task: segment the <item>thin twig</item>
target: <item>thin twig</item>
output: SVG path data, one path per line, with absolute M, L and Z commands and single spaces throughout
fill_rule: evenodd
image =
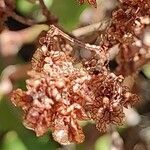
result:
M 15 12 L 8 7 L 7 7 L 3 10 L 5 10 L 6 13 L 7 11 L 7 15 L 10 16 L 21 23 L 31 26 L 32 25 L 37 24 L 37 22 L 31 19 L 27 18 L 26 18 L 22 16 L 17 15 Z
M 109 20 L 107 20 L 100 22 L 96 23 L 83 27 L 73 30 L 72 33 L 75 37 L 79 37 L 84 36 L 93 32 L 97 31 L 101 31 L 105 30 L 109 23 Z
M 32 25 L 37 24 L 37 22 L 31 19 L 23 17 L 18 15 L 14 12 L 10 12 L 9 15 L 13 18 L 21 23 L 31 26 Z
M 31 26 L 33 25 L 40 24 L 44 24 L 47 22 L 45 21 L 38 22 L 32 19 L 26 18 L 15 13 L 14 11 L 7 7 L 6 10 L 8 16 L 10 16 L 17 21 L 23 24 Z
M 58 21 L 58 19 L 53 15 L 52 14 L 48 9 L 45 4 L 43 0 L 39 0 L 40 5 L 42 10 L 43 15 L 47 18 L 47 21 L 51 24 L 59 22 Z
M 54 16 L 52 15 L 45 5 L 43 1 L 44 0 L 39 0 L 41 5 L 40 5 L 42 9 L 43 15 L 45 15 L 47 19 L 47 20 L 43 22 L 42 20 L 42 22 L 38 22 L 32 19 L 26 18 L 15 13 L 15 11 L 13 11 L 13 9 L 6 5 L 4 5 L 4 8 L 1 8 L 1 12 L 2 11 L 8 15 L 6 16 L 9 16 L 13 18 L 19 22 L 30 26 L 37 24 L 42 24 L 47 22 L 51 24 L 54 23 L 55 23 L 59 20 Z
M 99 53 L 101 51 L 101 47 L 96 45 L 92 45 L 88 43 L 85 43 L 75 38 L 70 36 L 64 32 L 62 31 L 58 28 L 53 25 L 51 25 L 50 28 L 50 30 L 48 31 L 51 36 L 58 36 L 58 35 L 60 36 L 71 43 L 71 44 L 75 46 L 79 46 L 81 48 L 89 50 L 95 52 Z M 119 53 L 119 49 L 116 48 L 113 50 L 110 49 L 108 52 L 108 57 L 109 55 L 108 59 L 110 60 L 112 59 Z
M 94 51 L 99 51 L 100 50 L 100 46 L 93 45 L 86 43 L 83 42 L 77 39 L 70 36 L 64 32 L 62 31 L 58 28 L 53 25 L 50 26 L 49 34 L 52 36 L 60 36 L 71 43 L 73 45 L 78 46 L 82 48 L 90 50 L 96 52 Z

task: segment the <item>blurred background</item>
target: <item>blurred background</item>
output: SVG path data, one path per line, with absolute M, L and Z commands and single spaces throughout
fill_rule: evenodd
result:
M 10 17 L 5 22 L 5 28 L 0 34 L 0 150 L 73 150 L 150 150 L 150 64 L 148 63 L 143 66 L 135 82 L 134 89 L 142 98 L 141 102 L 133 109 L 125 110 L 126 116 L 126 122 L 124 126 L 118 128 L 113 133 L 100 134 L 92 123 L 84 123 L 83 126 L 86 137 L 86 139 L 84 143 L 78 145 L 62 146 L 55 142 L 51 136 L 50 132 L 41 137 L 36 137 L 33 131 L 26 129 L 22 124 L 21 111 L 10 103 L 9 95 L 13 89 L 20 88 L 25 89 L 25 80 L 27 77 L 26 71 L 30 69 L 30 63 L 32 56 L 38 45 L 38 37 L 42 30 L 48 30 L 48 26 L 43 24 L 30 26 L 24 24 L 17 21 L 14 18 Z M 103 21 L 104 22 L 110 19 L 111 13 L 117 6 L 117 1 L 113 0 L 99 0 L 97 9 L 88 5 L 89 4 L 80 5 L 74 0 L 44 0 L 47 7 L 58 19 L 59 25 L 63 27 L 66 31 L 71 33 L 86 42 L 99 44 L 100 40 L 100 36 L 104 31 L 106 27 L 98 23 Z M 39 4 L 34 0 L 14 0 L 15 10 L 16 14 L 39 21 L 39 22 L 44 20 Z M 92 25 L 94 26 L 89 31 L 81 32 L 80 27 Z M 114 59 L 110 63 L 110 69 L 115 70 L 117 64 Z M 150 46 L 150 26 L 146 31 L 147 40 Z M 129 77 L 129 81 L 131 81 L 133 77 Z M 85 55 L 82 51 L 81 56 Z

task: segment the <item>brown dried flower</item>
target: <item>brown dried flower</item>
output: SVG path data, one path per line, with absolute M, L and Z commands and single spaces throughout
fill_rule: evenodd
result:
M 148 0 L 119 0 L 120 4 L 116 10 L 112 13 L 112 19 L 111 24 L 108 28 L 103 41 L 101 44 L 101 46 L 107 49 L 107 50 L 115 45 L 119 45 L 120 52 L 117 58 L 118 67 L 117 69 L 117 73 L 126 76 L 131 74 L 136 71 L 145 63 L 149 60 L 150 60 L 150 52 L 149 48 L 146 47 L 148 46 L 143 45 L 141 37 L 144 30 L 149 24 L 150 22 L 143 20 L 146 20 L 146 18 L 150 18 L 150 1 Z M 140 42 L 141 43 L 142 43 L 140 46 L 136 44 Z M 144 54 L 148 54 L 148 58 L 146 55 Z
M 87 116 L 83 108 L 83 106 L 86 95 L 84 88 L 84 82 L 87 78 L 85 73 L 82 70 L 80 74 L 74 72 L 66 77 L 61 74 L 53 72 L 49 75 L 45 73 L 40 73 L 32 71 L 28 74 L 32 77 L 26 81 L 27 85 L 27 91 L 25 92 L 19 89 L 13 92 L 12 100 L 16 105 L 21 107 L 25 111 L 24 118 L 24 124 L 26 127 L 35 131 L 37 136 L 41 136 L 50 129 L 52 130 L 53 134 L 55 140 L 62 144 L 68 144 L 72 142 L 76 142 L 79 143 L 83 141 L 84 137 L 82 131 L 77 122 L 79 120 L 87 119 Z
M 88 118 L 83 107 L 86 99 L 86 88 L 85 81 L 89 79 L 90 76 L 82 69 L 74 68 L 73 63 L 67 54 L 63 51 L 65 48 L 64 46 L 61 51 L 57 49 L 60 45 L 56 48 L 51 45 L 53 49 L 48 49 L 47 45 L 43 45 L 36 53 L 32 62 L 33 66 L 33 70 L 28 73 L 31 78 L 26 81 L 27 87 L 27 91 L 23 91 L 19 89 L 13 92 L 12 96 L 12 100 L 16 105 L 21 107 L 25 111 L 24 118 L 24 124 L 26 127 L 35 131 L 37 136 L 41 136 L 50 129 L 55 140 L 64 145 L 74 142 L 80 143 L 84 141 L 84 136 L 81 128 L 78 123 L 78 120 L 84 120 Z M 31 99 L 29 103 L 25 99 L 28 95 Z M 25 108 L 26 103 L 28 104 Z
M 123 107 L 126 107 L 130 105 L 133 105 L 133 101 L 131 99 L 133 98 L 133 96 L 135 101 L 137 102 L 139 97 L 134 97 L 135 96 L 129 92 L 127 92 L 127 87 L 122 86 L 123 78 L 122 76 L 117 76 L 113 73 L 105 72 L 103 74 L 93 75 L 91 80 L 88 83 L 89 90 L 91 91 L 92 98 L 94 98 L 90 101 L 87 101 L 85 106 L 86 110 L 91 118 L 96 122 L 97 129 L 102 132 L 105 132 L 109 130 L 112 124 L 117 125 L 121 125 L 123 122 L 125 115 L 123 112 Z
M 90 119 L 94 120 L 98 129 L 102 132 L 106 131 L 110 128 L 111 124 L 120 125 L 123 121 L 124 115 L 123 108 L 133 104 L 138 98 L 129 92 L 127 88 L 122 85 L 123 80 L 123 76 L 117 76 L 113 73 L 109 72 L 105 65 L 107 59 L 107 55 L 105 50 L 85 44 L 81 42 L 77 41 L 78 45 L 86 45 L 94 54 L 91 59 L 86 61 L 81 68 L 77 68 L 73 57 L 71 56 L 73 49 L 71 42 L 77 40 L 71 38 L 54 26 L 52 26 L 44 38 L 43 36 L 40 40 L 41 47 L 38 48 L 33 57 L 32 62 L 32 70 L 28 72 L 30 78 L 26 82 L 27 91 L 23 91 L 19 89 L 13 92 L 11 99 L 15 105 L 21 107 L 24 111 L 24 124 L 26 127 L 35 131 L 37 136 L 41 136 L 50 129 L 55 140 L 61 144 L 66 145 L 74 142 L 79 143 L 83 142 L 85 138 L 81 127 L 78 122 L 79 121 Z

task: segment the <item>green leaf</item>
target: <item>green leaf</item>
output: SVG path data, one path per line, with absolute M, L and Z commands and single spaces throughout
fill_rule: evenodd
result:
M 32 3 L 26 0 L 16 0 L 16 7 L 17 11 L 18 11 L 22 14 L 26 16 L 27 15 L 31 14 L 32 17 L 32 12 L 33 12 L 39 8 L 37 4 Z
M 86 7 L 85 5 L 80 6 L 77 2 L 78 1 L 72 0 L 54 0 L 52 5 L 51 8 L 51 9 L 56 16 L 58 16 L 59 20 L 59 22 L 62 26 L 68 30 L 70 30 L 70 31 L 75 28 L 78 23 L 79 19 L 79 17 L 82 12 Z
M 34 0 L 29 0 L 31 1 L 27 0 L 16 0 L 16 7 L 17 11 L 18 11 L 22 14 L 29 17 L 33 18 L 38 19 L 40 20 L 42 16 L 41 17 L 42 13 L 41 15 L 41 9 L 40 4 L 35 2 L 34 4 Z M 45 4 L 49 9 L 52 4 L 53 0 L 44 0 Z
M 145 64 L 147 65 L 144 65 L 142 70 L 145 75 L 149 80 L 150 78 L 150 64 Z
M 18 109 L 16 109 L 9 103 L 7 99 L 3 98 L 0 102 L 0 130 L 3 131 L 13 130 L 21 128 L 21 124 L 19 116 L 19 111 L 16 110 Z
M 3 141 L 2 150 L 27 150 L 26 146 L 24 144 L 18 136 L 16 132 L 15 131 L 11 131 L 7 133 L 4 137 Z
M 95 146 L 95 150 L 109 150 L 110 148 L 110 136 L 107 134 L 106 134 L 102 136 L 96 141 Z
M 19 135 L 21 139 L 24 143 L 26 146 L 28 150 L 56 150 L 58 146 L 58 144 L 52 139 L 50 139 L 50 136 L 48 134 L 40 137 L 36 137 L 35 133 L 32 133 L 34 132 L 28 130 L 27 132 L 24 132 L 24 134 L 21 134 Z

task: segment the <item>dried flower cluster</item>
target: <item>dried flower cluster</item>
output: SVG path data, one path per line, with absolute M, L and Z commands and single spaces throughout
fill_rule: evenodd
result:
M 79 143 L 83 142 L 85 138 L 82 129 L 79 124 L 79 121 L 88 120 L 94 120 L 98 129 L 102 132 L 105 132 L 110 129 L 111 125 L 118 125 L 122 124 L 124 118 L 123 107 L 128 107 L 129 105 L 133 105 L 138 101 L 138 97 L 128 91 L 128 88 L 123 86 L 123 76 L 117 76 L 113 73 L 109 72 L 105 64 L 107 60 L 107 55 L 105 50 L 100 49 L 100 47 L 93 46 L 88 44 L 84 44 L 81 42 L 68 36 L 56 27 L 52 25 L 46 35 L 40 39 L 41 47 L 37 49 L 33 57 L 32 64 L 32 70 L 28 72 L 30 78 L 26 82 L 27 91 L 23 91 L 20 89 L 15 90 L 12 94 L 11 101 L 17 106 L 21 107 L 24 112 L 24 124 L 26 127 L 35 131 L 37 136 L 41 136 L 50 129 L 55 140 L 61 144 L 66 145 L 74 142 Z M 84 61 L 81 68 L 77 67 L 75 59 L 72 55 L 73 51 L 73 42 L 79 46 L 85 45 L 85 48 L 92 50 L 94 54 L 90 60 Z
M 94 120 L 95 120 L 97 129 L 101 132 L 105 132 L 109 130 L 112 124 L 117 125 L 122 125 L 125 115 L 123 111 L 123 107 L 128 107 L 129 105 L 133 105 L 137 102 L 138 98 L 137 95 L 133 94 L 129 92 L 127 87 L 123 86 L 123 80 L 124 80 L 122 76 L 117 76 L 113 73 L 106 71 L 107 72 L 92 75 L 91 79 L 88 84 L 88 87 L 91 93 L 91 100 L 86 102 L 86 110 L 89 114 L 90 117 Z
M 40 49 L 38 49 L 33 58 L 32 64 L 34 69 L 28 73 L 32 77 L 26 81 L 27 85 L 27 91 L 24 93 L 23 91 L 19 90 L 14 91 L 12 98 L 13 103 L 22 107 L 25 112 L 24 121 L 24 125 L 29 128 L 35 131 L 38 136 L 42 135 L 50 129 L 51 129 L 53 136 L 55 140 L 62 144 L 68 144 L 72 142 L 81 143 L 84 139 L 84 135 L 80 126 L 78 125 L 77 120 L 84 120 L 88 118 L 83 107 L 83 103 L 86 95 L 86 87 L 84 82 L 89 78 L 88 74 L 83 70 L 73 67 L 73 59 L 69 56 L 72 49 L 69 44 L 63 44 L 63 41 L 61 41 L 61 38 L 53 37 L 51 30 L 47 35 L 43 42 L 44 42 Z M 26 106 L 24 109 L 24 103 L 20 102 L 25 100 L 26 98 Z
M 104 42 L 103 40 L 102 46 L 108 49 L 113 46 L 119 44 L 120 53 L 117 59 L 118 65 L 119 65 L 117 69 L 117 70 L 119 74 L 128 75 L 134 72 L 145 63 L 149 60 L 150 60 L 150 50 L 143 42 L 142 37 L 143 31 L 150 23 L 150 1 L 148 0 L 119 0 L 120 4 L 117 9 L 113 12 L 112 17 L 112 22 L 110 26 L 108 27 L 107 32 L 105 35 Z

